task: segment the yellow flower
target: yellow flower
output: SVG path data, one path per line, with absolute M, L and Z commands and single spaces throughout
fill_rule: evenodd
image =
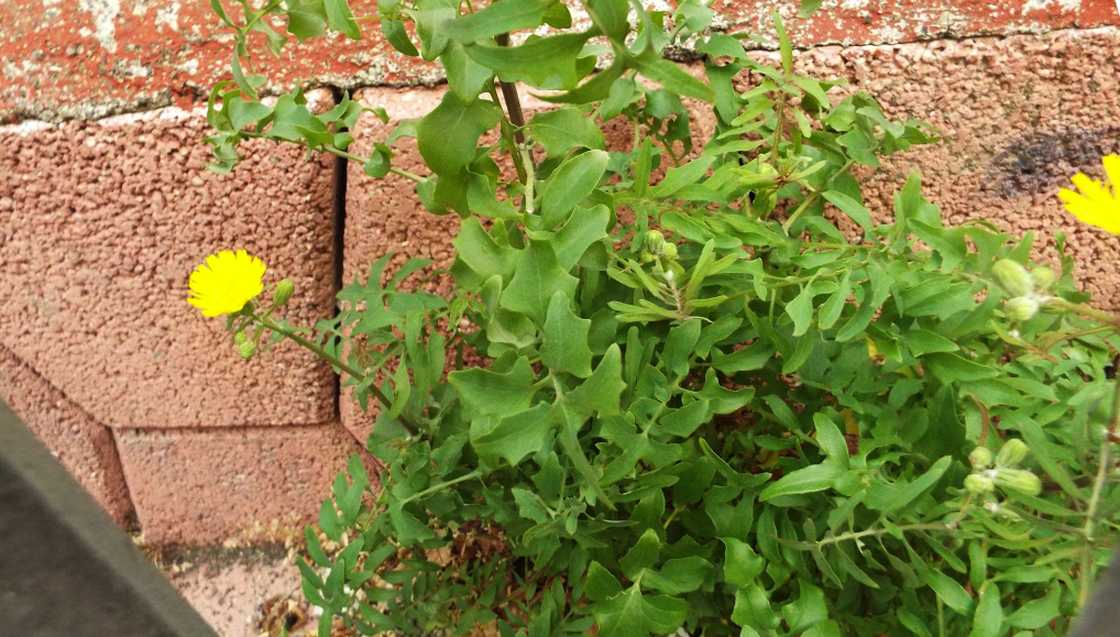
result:
M 1113 234 L 1120 234 L 1120 155 L 1111 154 L 1104 157 L 1102 161 L 1106 177 L 1104 185 L 1080 172 L 1073 176 L 1072 182 L 1080 192 L 1068 189 L 1060 189 L 1059 196 L 1066 209 L 1082 222 L 1101 228 Z
M 224 250 L 206 257 L 205 262 L 197 266 L 190 275 L 188 303 L 199 309 L 204 317 L 212 317 L 239 312 L 250 301 L 263 292 L 263 276 L 267 270 L 263 261 L 242 249 L 236 251 Z

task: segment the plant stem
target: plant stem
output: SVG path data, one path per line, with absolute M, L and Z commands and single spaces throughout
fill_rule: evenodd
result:
M 815 542 L 816 547 L 820 547 L 845 541 L 855 540 L 865 537 L 875 537 L 892 533 L 887 529 L 868 529 L 863 531 L 846 533 L 822 539 Z M 955 530 L 956 526 L 944 523 L 923 523 L 897 526 L 896 529 L 903 532 L 912 531 L 951 531 Z
M 1114 395 L 1113 413 L 1108 426 L 1108 433 L 1102 441 L 1099 456 L 1099 464 L 1086 511 L 1086 519 L 1083 531 L 1085 544 L 1081 555 L 1080 580 L 1080 587 L 1077 607 L 1082 608 L 1088 602 L 1089 590 L 1094 580 L 1093 553 L 1096 527 L 1100 501 L 1104 486 L 1111 468 L 1111 456 L 1112 436 L 1120 423 L 1120 380 L 1118 378 Z
M 459 483 L 478 478 L 482 475 L 481 469 L 476 469 L 468 473 L 444 482 L 435 485 L 406 497 L 401 500 L 402 505 L 427 496 Z
M 329 363 L 337 369 L 360 381 L 365 380 L 366 375 L 343 361 L 335 355 L 326 351 L 323 347 L 300 334 L 277 323 L 270 318 L 255 316 L 263 327 L 293 341 Z M 375 383 L 370 383 L 369 387 L 373 394 L 386 409 L 392 409 L 392 403 Z M 415 424 L 401 414 L 397 419 L 410 435 L 416 435 L 418 430 Z
M 327 152 L 346 159 L 350 161 L 354 161 L 364 165 L 366 159 L 352 153 L 333 147 L 326 147 Z M 406 170 L 394 167 L 390 167 L 389 172 L 409 179 L 418 183 L 424 181 L 424 177 Z

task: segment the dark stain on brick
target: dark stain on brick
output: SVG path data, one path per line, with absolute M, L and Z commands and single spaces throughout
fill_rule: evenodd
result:
M 985 190 L 999 197 L 1012 197 L 1043 193 L 1060 184 L 1066 184 L 1073 173 L 1079 170 L 1099 177 L 1101 156 L 1111 153 L 1120 153 L 1120 125 L 1091 130 L 1072 130 L 1040 132 L 1021 137 L 999 151 L 990 162 Z

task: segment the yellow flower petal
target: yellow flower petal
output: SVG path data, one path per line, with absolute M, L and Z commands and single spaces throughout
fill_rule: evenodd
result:
M 236 251 L 226 250 L 210 255 L 192 271 L 189 280 L 189 288 L 188 303 L 200 310 L 203 316 L 212 317 L 235 313 L 241 311 L 247 303 L 263 292 L 263 277 L 267 269 L 263 261 L 242 249 Z
M 1057 195 L 1067 210 L 1082 222 L 1101 228 L 1110 233 L 1120 235 L 1120 155 L 1107 155 L 1102 161 L 1106 177 L 1104 184 L 1079 172 L 1070 179 L 1077 190 L 1061 189 Z

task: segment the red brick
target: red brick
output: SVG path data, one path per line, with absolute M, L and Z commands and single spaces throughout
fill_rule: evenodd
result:
M 5 402 L 51 451 L 58 460 L 118 524 L 123 526 L 129 523 L 133 514 L 128 492 L 110 430 L 99 424 L 43 378 L 4 347 L 0 347 L 0 401 Z
M 298 284 L 290 314 L 297 323 L 307 323 L 333 312 L 334 261 L 333 160 L 319 156 L 309 162 L 298 148 L 263 142 L 247 145 L 245 162 L 231 175 L 208 173 L 209 149 L 201 142 L 208 129 L 201 112 L 173 109 L 58 126 L 24 124 L 0 128 L 0 341 L 98 421 L 109 427 L 188 427 L 318 423 L 333 417 L 336 381 L 326 366 L 289 343 L 248 363 L 238 358 L 220 319 L 204 319 L 186 303 L 188 273 L 208 254 L 223 248 L 245 247 L 269 263 L 266 286 L 286 275 Z
M 114 113 L 188 102 L 207 92 L 217 80 L 228 79 L 232 32 L 224 28 L 205 2 L 177 0 L 53 0 L 40 6 L 39 0 L 12 0 L 0 4 L 0 23 L 6 26 L 0 38 L 0 121 L 16 119 L 94 118 Z M 1120 23 L 1113 0 L 1083 0 L 1071 3 L 1054 0 L 1012 0 L 998 3 L 964 0 L 835 0 L 808 20 L 794 20 L 800 0 L 714 0 L 712 7 L 725 17 L 719 26 L 735 31 L 771 32 L 769 13 L 776 6 L 786 18 L 792 35 L 799 46 L 826 44 L 898 43 L 923 39 L 999 35 Z M 253 34 L 249 68 L 270 78 L 272 89 L 284 89 L 302 81 L 328 83 L 345 88 L 431 84 L 443 76 L 436 65 L 395 53 L 380 34 L 374 0 L 353 0 L 354 13 L 361 18 L 365 39 L 355 42 L 337 36 L 313 39 L 302 45 L 292 41 L 278 57 L 264 52 L 263 35 Z M 224 4 L 234 14 L 237 4 L 227 0 Z M 665 7 L 665 1 L 648 4 Z
M 310 426 L 193 430 L 149 430 L 123 429 L 115 431 L 121 460 L 145 541 L 157 544 L 202 544 L 270 539 L 283 536 L 314 520 L 323 499 L 329 495 L 331 483 L 351 454 L 360 452 L 360 447 L 338 423 Z

